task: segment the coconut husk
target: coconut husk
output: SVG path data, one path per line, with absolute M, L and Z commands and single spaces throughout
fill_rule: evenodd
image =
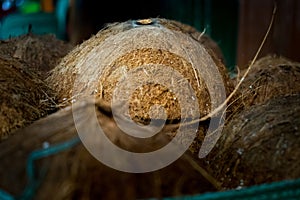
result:
M 255 62 L 252 68 L 249 73 L 245 78 L 241 85 L 240 89 L 241 101 L 245 109 L 253 105 L 261 104 L 270 99 L 274 97 L 289 94 L 296 94 L 300 92 L 300 63 L 291 60 L 283 56 L 273 55 L 268 55 L 261 58 Z M 238 82 L 241 76 L 245 73 L 246 70 L 242 71 L 237 79 Z
M 0 140 L 5 138 L 16 129 L 26 126 L 38 119 L 45 116 L 50 113 L 55 109 L 52 91 L 47 85 L 40 80 L 38 75 L 29 69 L 29 66 L 24 62 L 16 58 L 0 56 L 0 88 L 1 92 L 0 97 Z
M 111 24 L 97 34 L 81 44 L 68 54 L 52 72 L 51 76 L 47 80 L 52 87 L 57 89 L 59 99 L 62 103 L 67 99 L 76 99 L 80 94 L 81 96 L 94 94 L 101 97 L 106 101 L 110 101 L 112 97 L 112 92 L 123 73 L 128 73 L 128 71 L 148 64 L 169 66 L 177 70 L 187 78 L 195 91 L 200 100 L 203 99 L 204 105 L 200 101 L 199 105 L 203 114 L 207 114 L 209 111 L 207 104 L 209 99 L 206 83 L 199 73 L 195 74 L 194 63 L 191 63 L 193 56 L 197 57 L 203 66 L 203 75 L 208 75 L 204 73 L 209 70 L 211 65 L 217 67 L 221 74 L 221 80 L 216 80 L 218 77 L 210 77 L 212 82 L 219 84 L 224 82 L 227 94 L 231 89 L 231 82 L 228 78 L 224 65 L 217 61 L 215 55 L 213 58 L 201 44 L 197 43 L 194 50 L 196 55 L 187 55 L 185 59 L 177 54 L 183 54 L 174 41 L 174 50 L 170 44 L 164 44 L 167 39 L 162 37 L 170 37 L 168 30 L 175 34 L 178 32 L 187 34 L 187 37 L 180 38 L 178 35 L 178 42 L 182 45 L 188 42 L 190 33 L 194 31 L 191 27 L 178 23 L 164 19 L 149 19 L 154 24 L 146 25 L 136 25 L 134 20 L 119 23 Z M 144 94 L 150 92 L 150 90 L 157 91 L 158 95 L 150 95 L 150 99 L 162 94 L 166 97 L 161 99 L 166 102 L 175 98 L 170 92 L 166 92 L 164 87 L 157 87 L 157 84 L 153 84 L 144 89 L 147 91 L 139 95 L 145 96 Z M 178 118 L 178 109 L 170 109 L 170 118 Z M 151 73 L 155 76 L 160 74 L 153 72 L 159 70 L 152 66 L 147 74 Z M 112 52 L 116 47 L 122 45 L 122 52 L 125 48 L 124 53 L 118 52 Z M 143 74 L 140 72 L 135 72 L 135 79 Z M 140 102 L 145 106 L 154 104 L 149 102 Z M 104 42 L 110 39 L 110 45 L 105 47 Z M 157 31 L 160 37 L 152 36 Z M 110 58 L 107 54 L 107 52 L 114 53 Z M 137 115 L 142 118 L 146 115 L 142 113 Z M 80 79 L 77 85 L 75 85 L 75 79 Z M 133 38 L 142 38 L 138 40 L 133 41 Z M 153 47 L 149 47 L 154 43 L 158 44 Z M 169 104 L 177 104 L 174 100 Z M 136 42 L 135 46 L 130 45 Z M 199 40 L 202 40 L 199 34 Z M 182 90 L 183 94 L 187 92 Z M 180 48 L 188 48 L 184 46 Z M 166 71 L 160 70 L 162 73 Z M 134 99 L 138 98 L 133 96 Z
M 206 159 L 209 170 L 217 179 L 222 182 L 224 188 L 231 189 L 284 180 L 300 178 L 300 172 L 299 168 L 300 162 L 300 128 L 300 93 L 292 95 L 280 96 L 272 98 L 261 104 L 252 106 L 240 112 L 227 124 L 223 130 L 222 136 L 213 150 Z
M 154 197 L 159 198 L 170 196 L 181 196 L 179 195 L 202 193 L 217 190 L 214 184 L 201 174 L 197 168 L 202 166 L 200 162 L 187 152 L 175 162 L 163 168 L 156 171 L 145 173 L 128 173 L 119 171 L 106 166 L 96 159 L 90 154 L 82 143 L 78 144 L 56 154 L 35 161 L 35 173 L 38 179 L 42 181 L 38 188 L 34 193 L 34 199 L 129 199 L 150 198 Z M 62 142 L 68 141 L 77 136 L 77 129 L 85 128 L 90 133 L 97 131 L 90 116 L 91 112 L 95 111 L 98 121 L 101 125 L 105 133 L 116 145 L 120 145 L 124 149 L 129 149 L 134 152 L 142 152 L 164 144 L 170 140 L 164 132 L 172 131 L 173 127 L 165 127 L 157 136 L 152 138 L 148 143 L 141 143 L 139 139 L 129 137 L 117 127 L 112 116 L 112 112 L 109 106 L 101 101 L 92 102 L 94 101 L 85 100 L 74 103 L 73 108 L 67 107 L 45 118 L 39 120 L 24 129 L 20 129 L 11 137 L 1 143 L 0 146 L 1 151 L 0 156 L 1 163 L 0 168 L 0 188 L 15 196 L 21 194 L 23 190 L 28 184 L 28 178 L 25 171 L 29 154 L 36 150 L 41 149 L 47 143 L 50 147 Z M 78 113 L 77 118 L 79 123 L 75 127 L 73 113 Z M 46 172 L 43 177 L 39 177 L 40 172 Z M 116 156 L 111 156 L 112 159 L 122 159 Z M 91 142 L 95 142 L 95 138 L 89 138 Z
M 94 36 L 80 44 L 62 59 L 46 81 L 51 87 L 56 89 L 59 104 L 63 107 L 79 99 L 92 95 L 101 98 L 104 102 L 113 103 L 113 93 L 118 95 L 117 103 L 123 102 L 125 111 L 130 110 L 124 114 L 140 124 L 148 124 L 153 119 L 159 119 L 163 118 L 157 110 L 152 111 L 152 118 L 149 113 L 154 105 L 160 105 L 165 109 L 166 119 L 168 123 L 177 123 L 183 119 L 194 119 L 207 114 L 224 100 L 232 90 L 233 86 L 226 69 L 220 58 L 206 44 L 216 44 L 212 42 L 203 42 L 208 40 L 213 41 L 208 37 L 202 37 L 203 34 L 184 24 L 170 20 L 157 18 L 140 20 L 131 20 L 120 23 L 114 23 L 101 30 Z
M 55 67 L 59 63 L 60 59 L 66 55 L 74 46 L 67 42 L 56 38 L 56 36 L 52 34 L 36 35 L 32 33 L 27 33 L 29 34 L 22 35 L 5 40 L 0 40 L 0 55 L 4 55 L 12 57 L 23 60 L 23 61 L 27 62 L 31 69 L 41 73 L 43 79 L 47 77 L 47 72 Z

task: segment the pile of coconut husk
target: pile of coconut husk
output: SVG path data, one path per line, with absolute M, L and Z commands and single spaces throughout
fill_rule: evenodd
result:
M 49 114 L 55 110 L 54 96 L 53 92 L 40 78 L 38 74 L 31 70 L 29 65 L 24 61 L 8 56 L 0 56 L 0 88 L 1 92 L 0 97 L 0 140 L 5 138 L 18 128 L 21 128 L 30 124 L 34 121 Z
M 38 187 L 30 188 L 34 193 L 34 199 L 98 199 L 131 199 L 188 195 L 216 191 L 221 189 L 218 181 L 211 176 L 203 169 L 201 161 L 196 156 L 205 135 L 210 119 L 199 123 L 199 129 L 188 132 L 192 124 L 180 124 L 196 120 L 209 113 L 224 100 L 233 91 L 233 85 L 220 56 L 214 51 L 215 43 L 208 37 L 189 26 L 170 20 L 156 18 L 143 20 L 132 20 L 121 23 L 110 24 L 96 35 L 85 41 L 70 51 L 52 71 L 46 82 L 56 93 L 60 110 L 44 118 L 37 121 L 25 128 L 17 130 L 13 136 L 0 143 L 0 149 L 4 149 L 0 155 L 1 164 L 0 169 L 0 187 L 14 196 L 27 193 L 23 193 L 27 186 L 37 186 L 35 181 L 39 182 Z M 69 142 L 78 137 L 78 130 L 82 130 L 91 136 L 86 136 L 91 146 L 97 146 L 97 139 L 91 135 L 98 134 L 95 124 L 99 124 L 112 143 L 122 149 L 136 153 L 146 153 L 158 150 L 170 142 L 181 125 L 188 127 L 186 132 L 182 134 L 183 143 L 192 135 L 196 136 L 194 144 L 176 161 L 163 168 L 145 173 L 131 173 L 119 171 L 103 164 L 93 156 L 80 141 L 62 151 L 57 151 L 56 145 L 62 143 Z M 117 124 L 117 119 L 126 120 L 131 119 L 141 125 L 148 125 L 153 119 L 159 121 L 161 116 L 151 110 L 154 105 L 162 105 L 166 112 L 166 123 L 158 133 L 149 138 L 136 138 L 126 133 Z M 106 152 L 116 162 L 131 162 L 125 158 Z M 121 88 L 117 94 L 121 98 L 116 103 L 112 101 L 116 88 Z M 32 155 L 45 155 L 34 161 L 34 167 L 29 167 L 32 162 Z M 129 113 L 124 112 L 124 104 L 129 105 Z M 138 163 L 143 166 L 154 163 Z M 130 92 L 129 99 L 127 94 L 126 90 Z M 121 112 L 113 113 L 113 109 Z M 13 159 L 14 166 L 10 167 Z M 131 129 L 129 122 L 127 129 Z M 130 81 L 126 82 L 126 76 Z
M 43 79 L 47 77 L 47 72 L 54 68 L 59 62 L 61 58 L 65 56 L 74 46 L 68 42 L 58 39 L 55 35 L 51 34 L 38 35 L 31 33 L 20 35 L 21 36 L 11 38 L 6 40 L 0 40 L 0 55 L 4 55 L 19 59 L 26 62 L 32 70 L 40 73 Z
M 240 97 L 238 102 L 231 105 L 237 109 L 231 118 L 226 124 L 223 130 L 222 135 L 217 144 L 205 160 L 211 175 L 221 182 L 223 187 L 229 189 L 242 187 L 283 180 L 300 178 L 299 161 L 300 153 L 300 123 L 299 119 L 300 109 L 300 64 L 282 56 L 268 55 L 258 60 L 254 63 L 253 67 L 243 81 L 239 90 Z
M 300 142 L 299 137 L 300 117 L 299 64 L 283 57 L 269 56 L 257 60 L 247 76 L 242 81 L 241 86 L 228 102 L 227 111 L 219 107 L 233 90 L 234 84 L 230 78 L 217 47 L 216 43 L 202 33 L 187 25 L 167 19 L 154 18 L 110 24 L 98 33 L 74 48 L 62 59 L 45 80 L 47 85 L 55 91 L 59 110 L 51 115 L 39 120 L 24 128 L 14 131 L 15 134 L 0 143 L 0 187 L 13 196 L 26 195 L 36 199 L 121 199 L 158 198 L 197 194 L 244 187 L 270 182 L 300 178 L 299 163 Z M 113 168 L 94 154 L 92 146 L 119 166 L 132 164 L 131 156 L 123 156 L 107 148 L 101 139 L 108 138 L 111 144 L 135 155 L 157 151 L 173 142 L 182 126 L 186 128 L 178 141 L 181 149 L 187 141 L 188 146 L 178 160 L 162 168 L 144 173 L 129 173 Z M 198 153 L 207 136 L 214 139 L 216 131 L 223 131 L 212 151 L 204 158 L 200 160 Z M 158 157 L 157 160 L 135 164 L 134 169 L 162 162 L 164 158 Z M 138 132 L 140 136 L 155 129 L 157 133 L 149 138 L 131 136 L 130 132 Z M 165 111 L 163 116 L 159 109 L 155 109 L 155 105 L 161 105 Z M 217 124 L 216 129 L 209 130 L 210 122 Z M 136 124 L 146 128 L 141 131 L 136 131 Z M 104 133 L 99 139 L 99 126 Z M 216 109 L 222 111 L 210 116 Z M 160 121 L 166 122 L 160 127 Z M 194 125 L 199 126 L 195 132 Z M 191 136 L 194 141 L 189 143 Z

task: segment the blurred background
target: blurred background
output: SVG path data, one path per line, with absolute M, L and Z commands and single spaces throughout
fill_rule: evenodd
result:
M 227 68 L 232 72 L 236 66 L 242 69 L 247 67 L 253 57 L 259 46 L 270 22 L 275 1 L 277 4 L 277 10 L 274 25 L 266 43 L 260 55 L 260 57 L 270 53 L 279 54 L 287 57 L 296 61 L 300 61 L 300 54 L 298 50 L 300 43 L 300 1 L 296 0 L 229 0 L 225 1 L 215 0 L 162 0 L 140 1 L 120 1 L 112 0 L 108 1 L 84 0 L 1 0 L 0 23 L 0 39 L 3 40 L 30 32 L 41 34 L 53 33 L 60 39 L 75 44 L 79 44 L 90 37 L 95 34 L 108 23 L 125 21 L 131 19 L 139 19 L 153 17 L 160 17 L 174 19 L 193 26 L 200 31 L 203 31 L 218 43 L 223 52 L 225 59 Z

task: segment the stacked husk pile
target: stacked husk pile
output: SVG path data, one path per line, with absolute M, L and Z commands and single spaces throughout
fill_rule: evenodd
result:
M 236 188 L 277 181 L 300 178 L 299 162 L 300 154 L 300 111 L 300 64 L 292 61 L 282 56 L 268 55 L 256 61 L 252 69 L 245 78 L 241 86 L 240 91 L 242 101 L 242 105 L 236 104 L 235 108 L 239 107 L 231 120 L 227 123 L 217 144 L 213 150 L 206 159 L 210 171 L 218 180 L 222 182 L 224 188 Z
M 209 94 L 208 87 L 212 88 L 224 84 L 225 96 L 232 92 L 232 85 L 222 60 L 218 47 L 210 38 L 198 32 L 191 27 L 171 20 L 161 19 L 152 19 L 148 25 L 147 21 L 129 21 L 122 23 L 112 24 L 75 48 L 65 57 L 61 61 L 46 80 L 48 85 L 55 90 L 59 105 L 63 108 L 55 113 L 34 123 L 30 126 L 15 132 L 14 136 L 0 144 L 0 149 L 7 149 L 0 154 L 1 165 L 0 170 L 0 187 L 14 195 L 19 195 L 28 184 L 28 180 L 25 169 L 29 155 L 35 150 L 50 147 L 61 142 L 68 141 L 77 135 L 77 127 L 92 128 L 91 121 L 85 114 L 92 107 L 96 107 L 96 114 L 103 129 L 111 140 L 121 146 L 134 151 L 133 147 L 142 148 L 148 145 L 138 143 L 134 140 L 127 140 L 116 124 L 109 109 L 103 109 L 103 105 L 110 105 L 113 90 L 123 74 L 131 70 L 135 73 L 135 80 L 150 74 L 163 77 L 168 80 L 172 78 L 167 74 L 163 74 L 160 67 L 167 66 L 177 71 L 188 81 L 195 93 L 195 98 L 198 102 L 201 117 L 211 112 L 211 103 L 218 100 L 210 99 L 211 95 L 217 98 L 219 94 Z M 217 183 L 201 174 L 201 163 L 188 151 L 177 161 L 164 168 L 154 172 L 136 174 L 121 172 L 110 168 L 102 164 L 97 160 L 80 144 L 51 156 L 45 157 L 35 162 L 37 178 L 41 178 L 42 182 L 35 194 L 34 199 L 94 199 L 131 199 L 173 196 L 177 196 L 185 194 L 197 194 L 219 189 Z M 148 123 L 149 118 L 148 114 L 151 105 L 160 104 L 164 106 L 167 111 L 167 117 L 168 123 L 165 128 L 172 127 L 172 123 L 180 121 L 180 106 L 189 107 L 189 105 L 179 105 L 175 95 L 164 86 L 151 83 L 144 85 L 133 92 L 130 98 L 131 117 L 136 121 L 142 123 Z M 152 142 L 154 145 L 163 144 L 171 139 L 165 133 L 164 128 Z M 188 101 L 194 101 L 184 86 L 179 84 L 180 95 L 186 97 Z M 100 105 L 86 101 L 84 97 L 96 97 Z M 75 128 L 73 116 L 74 109 L 78 113 L 79 123 Z M 146 74 L 136 69 L 142 65 L 148 65 Z M 203 64 L 200 71 L 195 70 L 195 62 Z M 119 46 L 127 50 L 121 54 L 117 51 Z M 38 177 L 46 168 L 47 172 L 46 177 Z M 205 134 L 207 122 L 200 130 Z M 9 167 L 14 159 L 14 167 Z M 14 181 L 13 177 L 18 177 L 18 182 Z M 191 56 L 185 51 L 194 52 Z M 175 36 L 176 40 L 172 40 L 171 35 Z M 215 73 L 210 74 L 211 70 Z
M 61 142 L 68 141 L 77 136 L 77 128 L 83 128 L 95 133 L 88 112 L 95 111 L 99 123 L 110 140 L 124 149 L 133 151 L 137 148 L 148 148 L 145 144 L 140 145 L 139 140 L 133 140 L 120 129 L 112 117 L 111 102 L 115 88 L 121 87 L 126 76 L 132 76 L 130 80 L 147 84 L 135 88 L 128 99 L 129 109 L 129 117 L 142 124 L 149 123 L 149 111 L 152 105 L 159 104 L 165 108 L 168 122 L 158 136 L 151 138 L 152 142 L 149 146 L 164 144 L 170 140 L 169 131 L 179 124 L 181 107 L 185 107 L 188 112 L 192 110 L 193 99 L 184 84 L 176 86 L 180 94 L 186 98 L 186 104 L 180 104 L 175 93 L 165 86 L 150 81 L 156 78 L 164 77 L 158 80 L 170 79 L 175 74 L 169 74 L 168 67 L 174 69 L 187 79 L 198 101 L 200 117 L 213 111 L 212 104 L 219 98 L 218 94 L 211 94 L 211 87 L 224 85 L 226 95 L 233 91 L 233 85 L 222 62 L 222 57 L 216 44 L 208 37 L 198 32 L 191 27 L 172 20 L 160 19 L 148 19 L 112 24 L 75 48 L 53 69 L 46 81 L 49 86 L 56 90 L 56 96 L 61 110 L 22 129 L 17 130 L 15 135 L 0 143 L 0 149 L 5 149 L 0 154 L 0 187 L 13 194 L 20 194 L 28 184 L 25 170 L 29 154 L 38 149 L 46 149 Z M 197 153 L 203 139 L 209 120 L 200 124 L 197 141 L 180 159 L 166 167 L 154 172 L 135 174 L 117 171 L 102 164 L 91 155 L 81 143 L 66 150 L 36 161 L 36 174 L 38 179 L 42 181 L 33 199 L 98 199 L 133 199 L 197 194 L 222 189 L 238 188 L 262 183 L 299 178 L 300 124 L 299 64 L 282 57 L 268 56 L 257 61 L 237 92 L 229 103 L 230 118 L 226 118 L 226 122 L 222 135 L 214 149 L 201 161 L 192 153 Z M 120 97 L 127 96 L 126 90 L 119 90 Z M 199 71 L 195 70 L 197 62 L 202 64 Z M 74 124 L 74 112 L 77 113 L 77 125 Z M 204 176 L 203 166 L 211 176 Z M 219 75 L 211 73 L 216 68 Z M 15 167 L 10 167 L 13 159 Z M 47 172 L 46 176 L 42 176 L 45 169 Z M 96 97 L 96 103 L 90 99 Z M 172 81 L 180 82 L 180 78 Z M 135 152 L 145 152 L 140 149 Z
M 55 107 L 53 101 L 53 97 L 52 90 L 43 82 L 41 80 L 37 74 L 28 69 L 31 67 L 21 60 L 13 58 L 0 56 L 0 88 L 1 92 L 0 97 L 0 140 L 4 139 L 11 133 L 17 129 L 25 126 L 53 111 Z

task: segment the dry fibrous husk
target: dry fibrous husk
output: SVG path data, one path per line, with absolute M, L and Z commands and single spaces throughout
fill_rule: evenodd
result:
M 283 56 L 275 55 L 268 55 L 261 58 L 255 62 L 252 68 L 249 73 L 245 78 L 241 85 L 240 90 L 240 95 L 241 101 L 245 109 L 250 106 L 260 104 L 274 97 L 282 95 L 291 94 L 295 94 L 300 92 L 300 63 L 291 60 Z M 243 75 L 244 71 L 240 74 Z
M 62 40 L 58 39 L 55 35 L 51 34 L 38 35 L 31 33 L 20 35 L 21 36 L 11 38 L 6 40 L 0 40 L 0 54 L 16 58 L 27 62 L 30 67 L 33 71 L 40 72 L 42 78 L 46 78 L 48 71 L 54 68 L 65 55 L 70 52 L 74 45 Z
M 1 92 L 0 97 L 0 140 L 6 138 L 10 133 L 19 128 L 23 127 L 44 116 L 51 112 L 55 109 L 52 91 L 48 86 L 39 79 L 39 75 L 30 70 L 28 65 L 24 62 L 15 58 L 0 56 L 0 88 Z
M 34 194 L 34 199 L 106 199 L 110 200 L 115 199 L 121 199 L 160 198 L 165 197 L 196 194 L 217 190 L 214 185 L 203 176 L 194 165 L 201 166 L 200 162 L 187 152 L 175 162 L 163 168 L 156 171 L 145 173 L 128 173 L 119 171 L 106 166 L 94 158 L 82 143 L 78 143 L 77 145 L 70 147 L 65 150 L 39 160 L 35 161 L 35 173 L 41 182 Z M 90 116 L 95 110 L 97 118 L 102 125 L 102 128 L 111 140 L 126 149 L 141 151 L 144 148 L 156 146 L 170 140 L 163 132 L 146 144 L 135 138 L 130 138 L 118 128 L 111 116 L 112 114 L 109 106 L 101 101 L 97 101 L 95 105 L 94 101 L 84 100 L 62 109 L 57 112 L 37 121 L 25 128 L 17 130 L 14 134 L 6 140 L 0 143 L 0 149 L 4 149 L 0 153 L 0 188 L 15 196 L 19 195 L 28 184 L 28 178 L 25 170 L 29 155 L 34 151 L 49 148 L 60 143 L 72 140 L 77 134 L 77 129 L 81 127 L 88 130 L 90 134 L 97 132 Z M 73 113 L 77 113 L 78 124 L 75 127 Z M 117 155 L 113 155 L 110 159 L 121 160 L 125 160 Z M 93 143 L 98 142 L 93 138 L 89 138 Z M 48 172 L 43 176 L 38 176 L 42 172 Z M 147 163 L 150 165 L 154 163 Z
M 232 90 L 233 86 L 222 60 L 213 50 L 216 45 L 211 39 L 189 26 L 172 20 L 154 18 L 141 20 L 130 20 L 125 22 L 109 24 L 105 29 L 101 30 L 94 36 L 80 44 L 62 59 L 46 81 L 51 87 L 56 89 L 59 102 L 62 107 L 87 96 L 96 96 L 109 103 L 124 103 L 124 111 L 129 110 L 125 114 L 136 122 L 147 125 L 151 119 L 160 119 L 165 117 L 168 123 L 177 123 L 182 119 L 194 119 L 208 114 L 221 103 Z M 159 109 L 152 109 L 154 105 L 161 105 L 165 110 L 166 115 L 162 116 Z
M 213 176 L 218 180 L 222 182 L 224 188 L 230 189 L 237 188 L 259 184 L 292 179 L 300 178 L 300 127 L 300 93 L 292 95 L 276 96 L 258 105 L 254 105 L 238 113 L 225 127 L 223 131 L 222 136 L 213 150 L 206 159 L 208 168 Z
M 106 101 L 110 101 L 112 97 L 112 92 L 116 87 L 118 81 L 132 70 L 135 79 L 145 79 L 145 76 L 152 76 L 149 80 L 153 79 L 157 76 L 163 74 L 167 80 L 172 78 L 163 67 L 167 66 L 177 70 L 185 78 L 189 81 L 198 98 L 201 114 L 208 114 L 210 109 L 210 98 L 208 93 L 207 84 L 216 85 L 224 85 L 227 93 L 231 92 L 232 86 L 224 66 L 216 56 L 211 56 L 199 41 L 192 43 L 196 40 L 190 36 L 191 31 L 195 35 L 195 30 L 188 26 L 163 19 L 150 19 L 152 24 L 141 25 L 132 21 L 112 24 L 78 46 L 64 58 L 58 66 L 53 71 L 47 82 L 57 89 L 58 96 L 61 102 L 72 98 L 75 99 L 79 96 L 89 95 L 93 94 L 101 97 Z M 170 107 L 167 103 L 172 104 L 178 104 L 174 95 L 168 89 L 155 83 L 152 83 L 138 89 L 146 91 L 140 91 L 136 90 L 136 94 L 131 96 L 132 99 L 138 99 L 140 106 L 146 106 L 145 111 L 151 105 L 159 98 L 163 105 Z M 177 109 L 170 109 L 170 118 L 178 119 L 178 106 L 173 106 Z M 143 97 L 148 94 L 147 101 L 141 101 L 137 96 L 138 94 Z M 204 71 L 198 72 L 195 71 L 196 63 L 203 66 L 198 66 Z M 138 113 L 137 116 L 141 118 L 146 118 L 146 113 Z M 187 88 L 179 90 L 183 94 L 188 93 Z M 184 54 L 185 50 L 195 55 Z M 150 65 L 140 70 L 139 67 L 145 65 Z M 176 37 L 177 41 L 169 41 Z M 213 72 L 220 73 L 221 76 L 217 74 L 212 74 Z M 185 46 L 190 43 L 194 46 Z M 201 40 L 200 32 L 199 34 L 199 40 Z M 174 78 L 174 81 L 181 81 Z M 156 99 L 151 102 L 151 98 Z M 172 38 L 171 34 L 176 36 Z M 139 82 L 135 80 L 131 82 Z M 161 94 L 163 98 L 159 97 Z

